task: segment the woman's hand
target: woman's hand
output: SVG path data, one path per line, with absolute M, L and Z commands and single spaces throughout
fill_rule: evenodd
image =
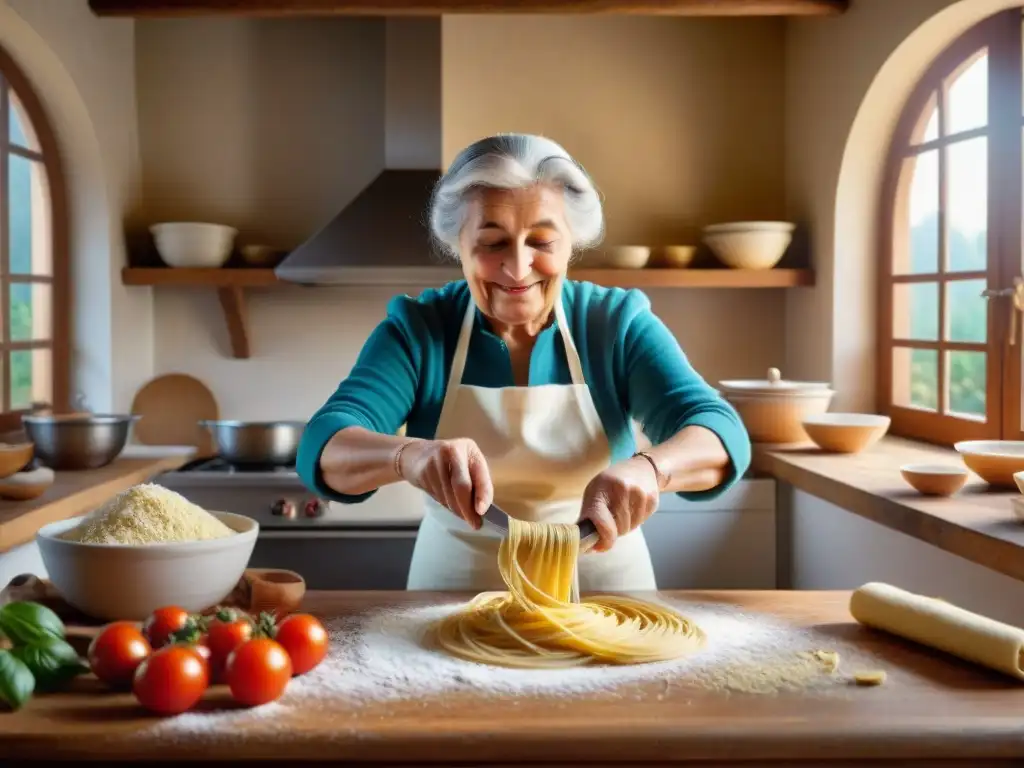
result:
M 493 487 L 485 458 L 475 442 L 469 439 L 423 440 L 408 444 L 402 452 L 397 467 L 400 476 L 411 484 L 427 493 L 437 502 L 465 520 L 475 530 L 479 529 L 482 523 L 481 517 L 493 501 Z
M 656 511 L 660 498 L 658 480 L 650 463 L 644 459 L 634 457 L 611 466 L 593 478 L 585 489 L 580 518 L 593 521 L 601 538 L 592 551 L 605 552 L 612 548 L 618 536 L 626 534 L 641 524 Z

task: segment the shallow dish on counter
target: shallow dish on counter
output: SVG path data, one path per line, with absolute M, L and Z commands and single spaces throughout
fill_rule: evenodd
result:
M 935 464 L 908 464 L 900 467 L 901 476 L 909 485 L 923 495 L 938 496 L 952 496 L 964 487 L 969 475 L 965 468 L 953 465 Z
M 228 537 L 199 541 L 138 545 L 80 543 L 61 538 L 61 534 L 80 524 L 86 517 L 77 517 L 43 526 L 36 537 L 44 565 L 52 583 L 68 603 L 90 616 L 102 620 L 142 620 L 158 607 L 175 604 L 191 612 L 197 612 L 213 606 L 225 599 L 237 585 L 252 555 L 259 529 L 258 523 L 249 517 L 225 512 L 210 512 L 237 533 Z
M 1015 473 L 1024 471 L 1024 441 L 979 440 L 955 442 L 954 447 L 960 455 L 965 465 L 990 485 L 1002 488 L 1016 488 Z
M 891 422 L 891 417 L 873 414 L 851 413 L 833 413 L 814 414 L 803 419 L 802 425 L 812 441 L 825 451 L 840 453 L 857 453 L 872 445 L 884 436 L 888 430 Z

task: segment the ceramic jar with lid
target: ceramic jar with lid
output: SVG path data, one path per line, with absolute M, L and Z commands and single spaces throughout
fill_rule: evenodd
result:
M 767 379 L 729 380 L 719 382 L 720 393 L 738 412 L 746 427 L 752 442 L 774 444 L 800 443 L 808 441 L 809 437 L 801 424 L 806 417 L 826 412 L 835 393 L 826 382 L 785 381 L 776 367 L 767 371 Z

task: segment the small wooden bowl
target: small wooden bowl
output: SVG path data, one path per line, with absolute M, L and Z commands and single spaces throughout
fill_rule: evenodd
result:
M 0 479 L 0 498 L 7 500 L 22 501 L 35 499 L 42 495 L 53 483 L 55 479 L 55 474 L 53 470 L 47 467 L 40 467 L 36 469 L 23 471 Z
M 297 610 L 301 604 L 306 590 L 305 580 L 296 572 L 278 569 L 249 569 L 246 574 L 251 588 L 250 614 L 257 616 L 262 612 L 273 614 L 276 618 L 281 618 Z
M 670 245 L 661 247 L 656 250 L 655 263 L 659 266 L 670 268 L 685 268 L 689 266 L 694 259 L 698 247 L 691 245 Z
M 34 444 L 30 442 L 14 444 L 0 444 L 0 478 L 7 478 L 17 473 L 32 461 L 34 454 Z
M 968 477 L 968 472 L 965 468 L 954 465 L 932 464 L 911 464 L 900 467 L 900 472 L 904 480 L 912 487 L 923 495 L 948 497 L 954 495 L 966 484 Z

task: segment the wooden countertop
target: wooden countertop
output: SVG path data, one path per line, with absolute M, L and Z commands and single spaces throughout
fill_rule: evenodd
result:
M 0 501 L 0 553 L 33 540 L 40 526 L 77 516 L 91 511 L 119 493 L 162 472 L 178 468 L 188 461 L 188 457 L 173 456 L 160 458 L 122 458 L 101 469 L 56 472 L 54 484 L 39 498 L 27 501 Z
M 1024 526 L 1014 517 L 1009 500 L 1018 493 L 992 489 L 971 472 L 967 484 L 959 494 L 949 498 L 931 498 L 922 496 L 903 481 L 898 468 L 907 463 L 947 463 L 964 466 L 955 450 L 887 436 L 861 454 L 846 455 L 825 453 L 813 447 L 755 448 L 753 470 L 768 474 L 801 490 L 882 525 L 901 532 L 1009 576 L 1024 580 Z
M 946 765 L 950 759 L 973 768 L 1024 759 L 1024 684 L 855 624 L 847 613 L 848 592 L 693 592 L 669 594 L 673 598 L 732 605 L 748 612 L 761 613 L 877 655 L 891 677 L 881 687 L 861 688 L 838 684 L 842 692 L 795 692 L 766 695 L 724 693 L 688 685 L 682 673 L 667 686 L 664 679 L 636 685 L 626 697 L 591 696 L 576 698 L 451 694 L 382 703 L 337 697 L 313 707 L 287 707 L 287 701 L 264 716 L 244 713 L 215 727 L 199 727 L 159 738 L 161 721 L 145 716 L 129 694 L 105 692 L 91 677 L 78 679 L 73 691 L 36 697 L 20 712 L 0 714 L 0 754 L 9 759 L 163 759 L 321 761 L 388 761 L 392 764 L 437 762 L 582 764 L 633 763 L 708 765 L 717 762 L 815 760 L 817 765 L 864 759 L 872 765 Z M 440 595 L 407 592 L 315 593 L 308 594 L 304 608 L 326 618 L 351 615 L 388 605 L 438 602 Z M 210 692 L 205 707 L 225 706 L 226 694 Z

